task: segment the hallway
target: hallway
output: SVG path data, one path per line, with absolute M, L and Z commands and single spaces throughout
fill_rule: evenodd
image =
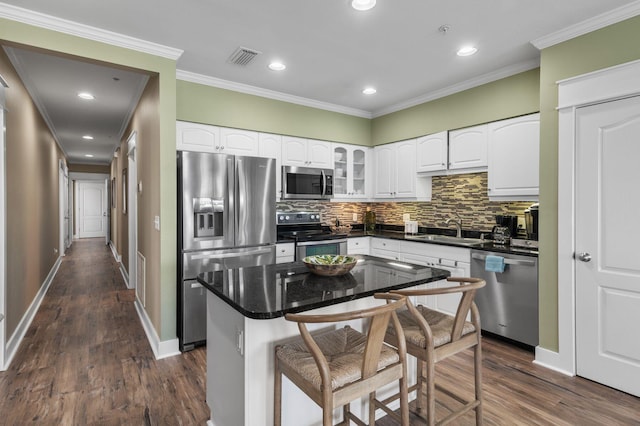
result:
M 0 373 L 0 423 L 11 425 L 34 423 L 41 425 L 131 425 L 160 424 L 185 425 L 204 424 L 209 417 L 205 400 L 205 349 L 200 349 L 162 360 L 155 360 L 134 306 L 134 291 L 126 288 L 118 266 L 103 238 L 75 241 L 65 257 L 54 280 L 9 369 Z

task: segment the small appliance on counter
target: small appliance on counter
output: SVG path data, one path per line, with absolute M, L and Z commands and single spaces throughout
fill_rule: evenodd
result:
M 538 239 L 539 208 L 539 203 L 535 203 L 525 210 L 525 223 L 527 235 L 527 239 L 537 241 Z
M 507 228 L 509 233 L 508 237 L 512 237 L 513 238 L 517 237 L 518 225 L 518 216 L 514 215 L 496 215 L 495 218 L 497 226 Z
M 525 216 L 526 238 L 520 239 L 512 239 L 511 246 L 516 247 L 535 249 L 539 248 L 538 237 L 538 233 L 539 203 L 535 203 L 524 211 Z

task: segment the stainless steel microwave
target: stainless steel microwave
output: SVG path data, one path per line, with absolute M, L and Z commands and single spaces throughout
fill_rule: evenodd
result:
M 333 198 L 333 169 L 328 169 L 288 166 L 282 166 L 282 199 L 291 199 L 320 200 Z

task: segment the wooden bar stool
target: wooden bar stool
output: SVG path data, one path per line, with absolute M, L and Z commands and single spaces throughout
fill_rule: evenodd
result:
M 446 424 L 474 409 L 476 413 L 476 425 L 481 425 L 483 420 L 482 407 L 482 396 L 481 333 L 479 312 L 474 302 L 476 291 L 485 285 L 485 281 L 477 278 L 451 278 L 447 281 L 459 283 L 459 285 L 443 288 L 406 290 L 392 291 L 407 296 L 424 296 L 445 294 L 462 293 L 455 317 L 427 308 L 421 305 L 415 306 L 407 299 L 408 310 L 398 311 L 398 317 L 402 325 L 408 353 L 418 359 L 417 383 L 409 388 L 409 393 L 418 389 L 417 402 L 417 414 L 425 418 L 429 426 Z M 469 348 L 474 348 L 474 366 L 475 400 L 467 401 L 440 385 L 435 385 L 435 365 L 434 364 Z M 447 416 L 436 423 L 435 406 L 435 387 L 462 404 L 461 408 L 454 410 Z M 403 337 L 392 328 L 388 328 L 385 341 L 394 345 L 402 345 Z M 465 321 L 470 310 L 471 322 Z
M 386 304 L 363 310 L 336 314 L 321 315 L 287 314 L 284 318 L 298 323 L 301 339 L 275 347 L 274 422 L 275 426 L 281 425 L 281 411 L 282 373 L 323 409 L 323 426 L 331 426 L 334 408 L 343 407 L 343 424 L 348 425 L 352 421 L 360 425 L 367 425 L 350 411 L 350 402 L 365 395 L 369 395 L 369 424 L 374 426 L 376 407 L 400 419 L 402 426 L 409 426 L 408 397 L 406 375 L 406 352 L 402 328 L 396 314 L 397 309 L 405 307 L 407 300 L 405 296 L 387 293 L 373 295 L 379 299 L 388 299 Z M 315 335 L 311 334 L 305 325 L 309 323 L 332 323 L 356 319 L 369 319 L 365 335 L 348 326 Z M 399 382 L 400 416 L 376 399 L 376 389 L 397 380 Z M 401 338 L 397 349 L 384 343 L 384 337 L 388 326 Z

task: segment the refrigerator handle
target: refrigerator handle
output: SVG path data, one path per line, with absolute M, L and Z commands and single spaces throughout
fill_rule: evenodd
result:
M 270 246 L 266 248 L 262 248 L 254 250 L 250 250 L 241 252 L 234 252 L 215 254 L 212 252 L 207 252 L 190 256 L 190 259 L 196 260 L 209 259 L 218 259 L 225 258 L 242 257 L 270 253 L 274 247 Z
M 326 195 L 327 184 L 326 181 L 326 176 L 324 170 L 321 170 L 321 181 L 322 191 L 321 195 L 324 196 Z

